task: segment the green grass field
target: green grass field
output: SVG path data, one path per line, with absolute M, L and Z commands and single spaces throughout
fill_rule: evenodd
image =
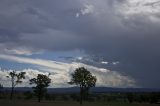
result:
M 67 101 L 43 101 L 39 103 L 37 101 L 31 100 L 12 100 L 14 101 L 6 100 L 0 100 L 0 106 L 79 106 L 81 105 L 77 102 Z M 133 104 L 126 103 L 110 102 L 111 103 L 103 102 L 84 102 L 82 106 L 160 106 L 160 104 L 155 104 L 139 103 L 131 103 Z

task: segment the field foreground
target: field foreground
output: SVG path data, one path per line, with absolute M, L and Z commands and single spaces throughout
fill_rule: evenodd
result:
M 47 101 L 43 101 L 40 103 L 36 102 L 38 101 L 30 100 L 21 100 L 15 101 L 17 100 L 12 101 L 8 100 L 0 100 L 0 105 L 3 106 L 79 106 L 81 105 L 77 102 L 69 101 L 57 101 L 53 102 Z M 138 103 L 131 103 L 133 104 L 126 103 L 110 102 L 110 103 L 94 102 L 84 102 L 82 106 L 160 106 L 160 104 L 147 104 L 143 103 L 145 104 L 141 103 L 140 104 Z

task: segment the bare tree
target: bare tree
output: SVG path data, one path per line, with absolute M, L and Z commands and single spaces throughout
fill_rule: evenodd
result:
M 13 99 L 14 89 L 17 85 L 22 83 L 22 79 L 25 79 L 25 74 L 27 73 L 24 72 L 16 73 L 16 71 L 13 71 L 9 73 L 9 76 L 6 76 L 11 79 L 11 92 L 10 99 L 12 100 Z

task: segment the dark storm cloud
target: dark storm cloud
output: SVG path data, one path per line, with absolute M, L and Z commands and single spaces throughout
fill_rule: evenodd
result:
M 3 52 L 4 48 L 14 49 L 23 47 L 24 48 L 33 50 L 34 49 L 38 51 L 43 50 L 49 51 L 62 50 L 60 51 L 69 50 L 80 49 L 85 51 L 89 55 L 94 55 L 95 61 L 100 57 L 104 60 L 111 61 L 118 61 L 121 63 L 114 67 L 108 67 L 112 69 L 119 71 L 135 78 L 139 84 L 145 87 L 160 87 L 156 82 L 160 81 L 159 75 L 160 65 L 159 67 L 160 61 L 159 59 L 160 55 L 159 41 L 160 37 L 159 35 L 160 31 L 160 18 L 157 11 L 155 6 L 146 8 L 139 7 L 139 11 L 133 11 L 135 7 L 131 3 L 128 7 L 129 0 L 64 0 L 56 0 L 52 1 L 48 0 L 36 0 L 32 1 L 26 0 L 12 0 L 14 1 L 6 0 L 0 0 L 0 47 Z M 149 3 L 144 3 L 144 5 L 153 5 L 150 1 Z M 152 13 L 149 11 L 154 8 Z M 159 2 L 154 2 L 154 5 L 157 3 Z M 125 7 L 124 5 L 128 5 Z

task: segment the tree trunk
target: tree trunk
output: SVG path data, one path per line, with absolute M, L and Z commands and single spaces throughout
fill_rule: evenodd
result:
M 86 97 L 85 99 L 88 100 L 89 93 L 89 89 L 87 87 L 86 91 L 86 95 L 85 93 Z
M 38 98 L 38 102 L 42 101 L 41 100 L 41 88 L 39 91 Z
M 41 93 L 39 91 L 38 98 L 38 102 L 42 101 L 41 100 Z
M 42 101 L 41 100 L 41 97 L 39 95 L 38 102 Z
M 13 99 L 14 87 L 12 87 L 11 91 L 10 100 L 12 100 Z
M 84 88 L 80 87 L 80 105 L 82 105 L 83 97 L 83 89 Z

